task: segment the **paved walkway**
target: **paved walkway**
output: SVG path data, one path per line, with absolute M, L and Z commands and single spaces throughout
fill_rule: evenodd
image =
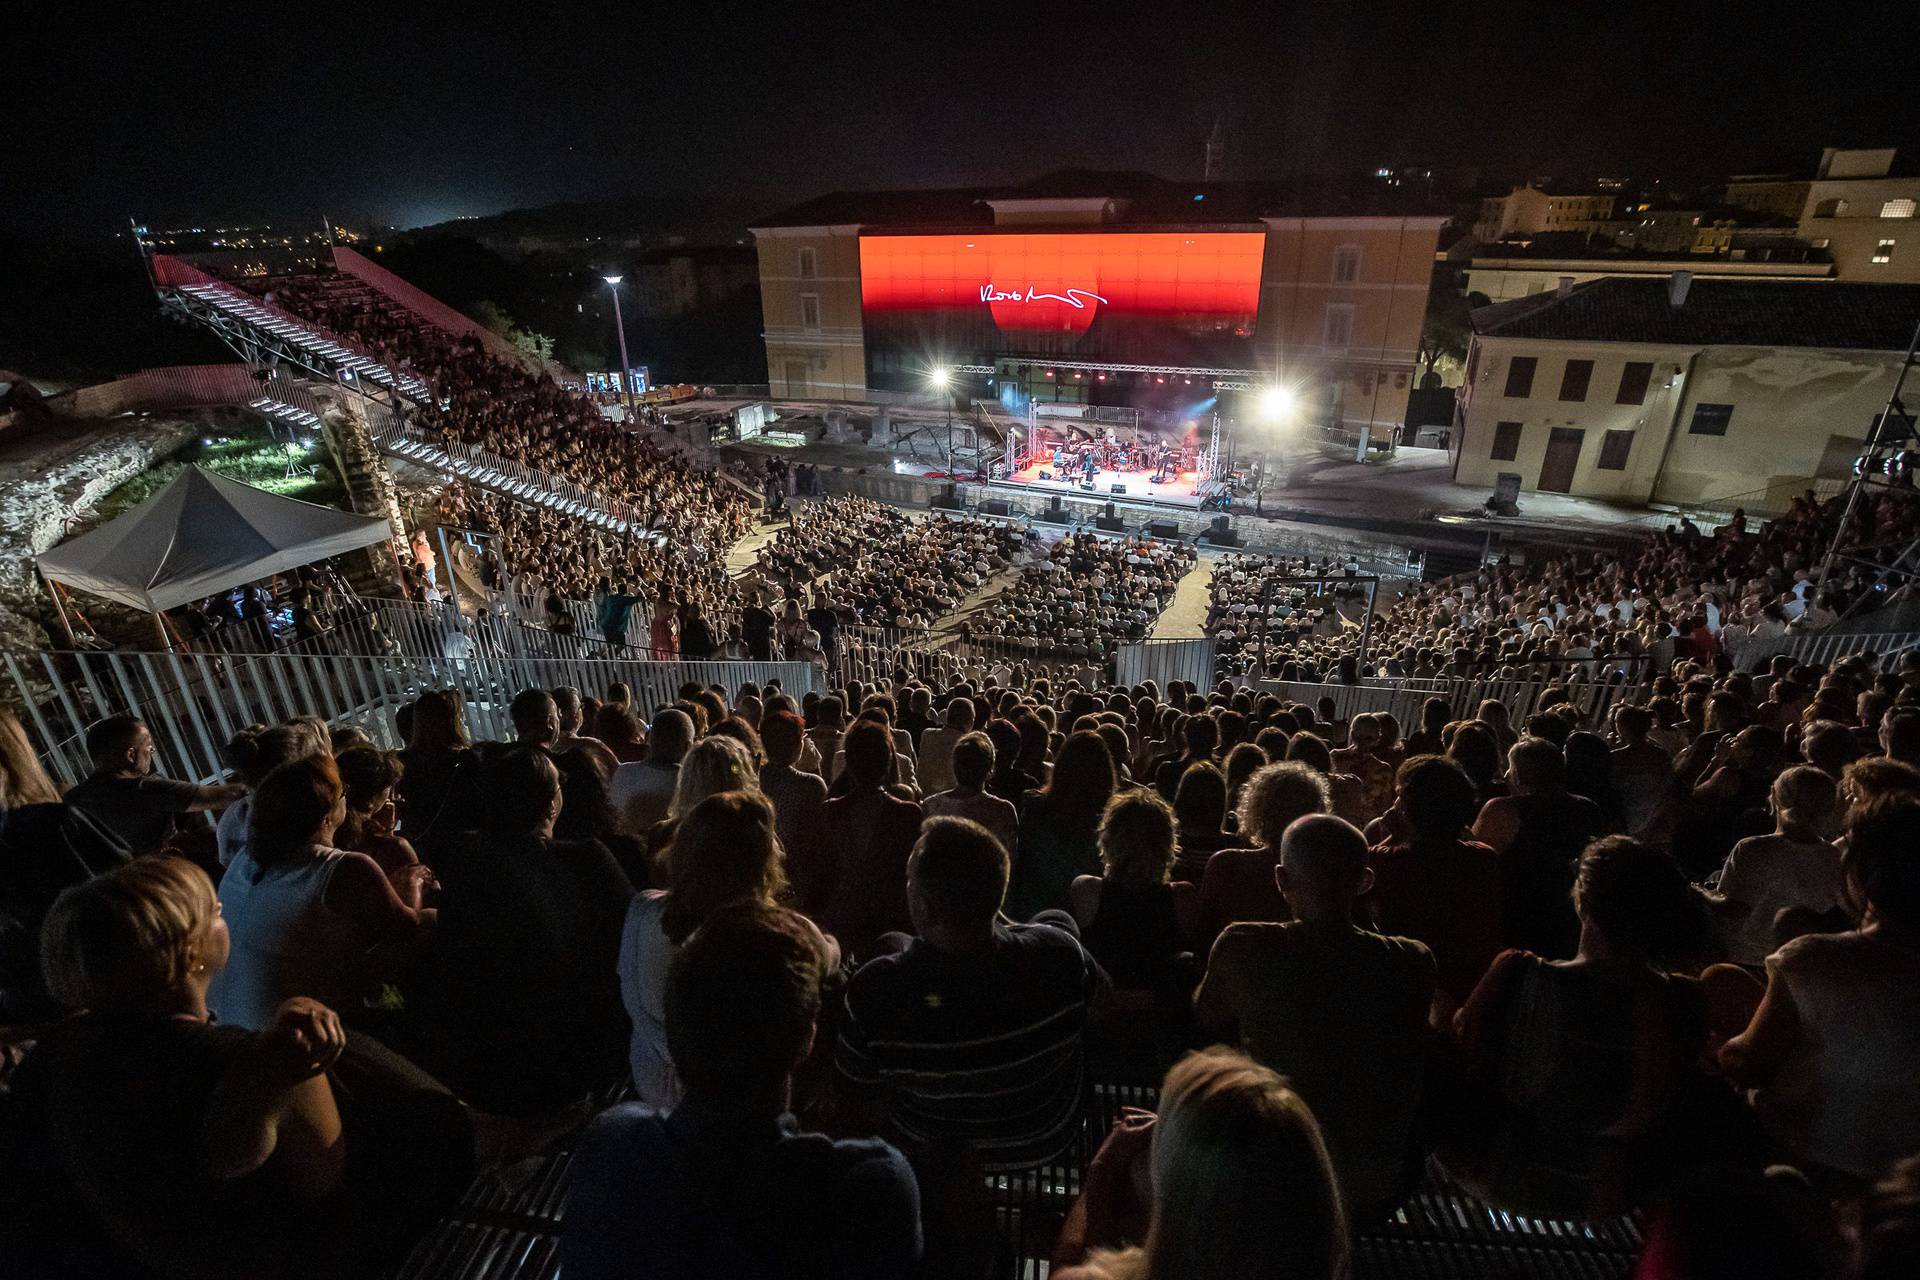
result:
M 1204 625 L 1209 611 L 1213 570 L 1217 555 L 1203 550 L 1195 565 L 1179 581 L 1172 601 L 1157 620 L 1150 634 L 1150 639 L 1188 639 L 1204 636 Z

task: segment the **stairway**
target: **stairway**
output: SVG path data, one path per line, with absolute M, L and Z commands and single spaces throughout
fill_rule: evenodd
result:
M 649 538 L 660 536 L 629 519 L 624 504 L 606 501 L 579 486 L 530 467 L 491 455 L 483 450 L 461 446 L 447 447 L 411 433 L 390 421 L 374 430 L 373 439 L 381 452 L 448 475 L 511 500 L 555 511 L 616 535 Z
M 395 392 L 421 404 L 435 403 L 432 388 L 425 380 L 410 372 L 393 369 L 350 347 L 318 328 L 221 282 L 208 280 L 175 286 L 175 291 L 235 324 L 271 339 L 267 347 L 292 347 L 310 367 L 350 386 L 363 381 Z

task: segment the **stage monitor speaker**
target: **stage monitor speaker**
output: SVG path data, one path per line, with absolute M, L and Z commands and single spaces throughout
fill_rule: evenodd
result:
M 989 499 L 982 502 L 979 509 L 982 515 L 1001 516 L 1011 516 L 1011 501 L 1000 499 Z
M 1105 517 L 1110 519 L 1114 517 L 1116 513 L 1115 504 L 1110 501 L 1105 506 L 1103 513 Z
M 1054 479 L 1053 473 L 1043 468 L 1038 474 L 1038 479 L 1042 481 L 1050 481 Z
M 1098 486 L 1090 479 L 1082 482 L 1078 487 L 1085 492 L 1095 492 Z
M 1113 513 L 1113 509 L 1110 503 L 1106 513 L 1096 519 L 1096 527 L 1106 532 L 1124 532 L 1125 528 L 1124 520 Z
M 1110 485 L 1110 493 L 1117 495 L 1124 495 L 1127 491 L 1125 484 L 1116 482 Z
M 1061 497 L 1056 494 L 1050 497 L 1049 504 L 1039 516 L 1040 520 L 1051 523 L 1066 523 L 1068 518 Z
M 1178 537 L 1179 529 L 1176 522 L 1164 520 L 1154 520 L 1147 525 L 1146 532 L 1151 538 L 1171 540 Z
M 956 485 L 952 483 L 946 483 L 934 498 L 930 505 L 937 508 L 948 509 L 959 509 L 963 505 L 957 493 Z
M 1206 539 L 1215 546 L 1236 546 L 1240 540 L 1231 526 L 1230 517 L 1224 515 L 1214 516 Z

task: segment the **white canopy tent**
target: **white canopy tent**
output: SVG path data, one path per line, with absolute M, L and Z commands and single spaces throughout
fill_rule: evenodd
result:
M 386 519 L 357 515 L 273 494 L 196 467 L 189 468 L 135 509 L 36 558 L 45 579 L 156 614 L 306 564 L 377 544 L 394 535 Z

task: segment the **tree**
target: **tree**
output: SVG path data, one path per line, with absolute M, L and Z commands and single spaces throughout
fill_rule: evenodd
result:
M 1444 287 L 1431 290 L 1420 343 L 1419 358 L 1424 373 L 1431 373 L 1442 359 L 1465 359 L 1471 334 L 1469 299 L 1453 288 Z
M 500 305 L 489 299 L 482 299 L 472 306 L 471 317 L 484 328 L 503 338 L 513 339 L 515 331 L 512 319 Z
M 553 359 L 555 340 L 550 336 L 523 329 L 512 329 L 510 336 L 515 346 L 524 354 L 541 361 L 548 361 Z

